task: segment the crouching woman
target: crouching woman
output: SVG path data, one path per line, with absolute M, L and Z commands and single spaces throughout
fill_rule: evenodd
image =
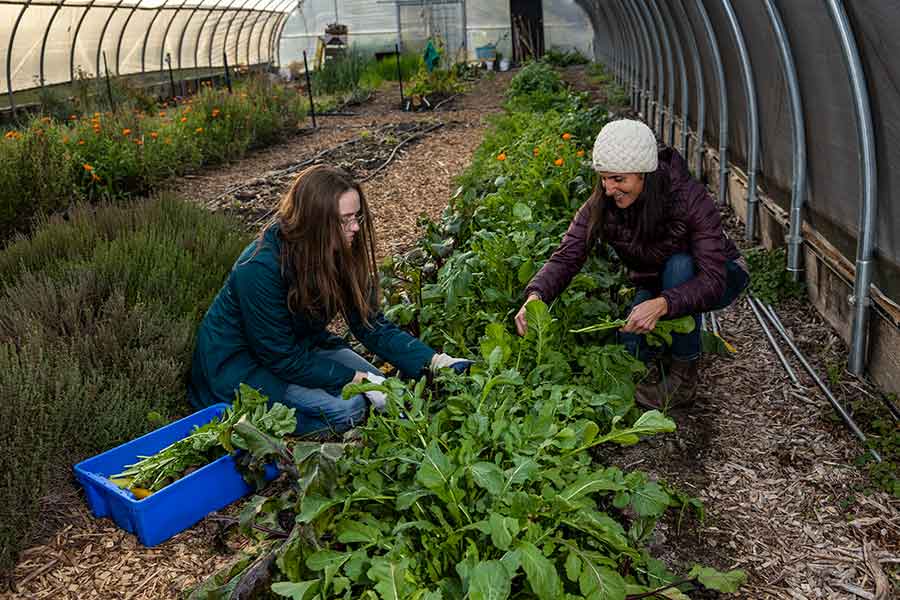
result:
M 348 382 L 383 381 L 380 371 L 325 328 L 341 315 L 354 335 L 368 350 L 394 365 L 407 377 L 419 377 L 426 368 L 451 367 L 459 371 L 469 363 L 439 353 L 391 323 L 378 311 L 374 232 L 370 213 L 362 188 L 341 170 L 316 165 L 302 172 L 279 204 L 275 217 L 241 254 L 200 325 L 194 354 L 189 394 L 196 408 L 232 400 L 240 384 L 244 382 L 275 401 L 297 409 L 298 435 L 346 431 L 362 420 L 368 412 L 368 401 L 381 408 L 385 400 L 382 393 L 370 392 L 343 400 L 341 390 Z
M 600 177 L 593 193 L 576 214 L 558 248 L 525 289 L 526 303 L 537 298 L 549 303 L 561 293 L 599 244 L 609 244 L 629 271 L 629 277 L 638 289 L 625 325 L 620 331 L 620 339 L 630 353 L 645 361 L 650 358 L 645 337 L 660 319 L 692 315 L 696 325 L 692 333 L 672 335 L 671 368 L 658 386 L 638 385 L 635 401 L 646 409 L 690 405 L 697 390 L 698 362 L 701 352 L 700 313 L 730 306 L 749 282 L 747 267 L 734 243 L 724 235 L 718 208 L 704 186 L 690 176 L 683 158 L 672 148 L 659 148 L 652 130 L 640 121 L 622 119 L 605 125 L 594 142 L 593 167 Z M 527 329 L 524 304 L 515 318 L 520 335 Z

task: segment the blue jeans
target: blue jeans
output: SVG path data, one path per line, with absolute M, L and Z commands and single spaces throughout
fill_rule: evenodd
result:
M 658 296 L 662 290 L 674 288 L 692 279 L 695 274 L 694 260 L 690 254 L 680 253 L 670 257 L 665 265 L 660 278 L 661 288 L 656 290 L 642 288 L 638 290 L 630 308 Z M 701 355 L 701 322 L 699 314 L 694 314 L 695 328 L 691 333 L 685 334 L 673 333 L 672 338 L 671 354 L 673 358 L 686 361 L 693 360 Z M 729 260 L 726 264 L 726 288 L 722 296 L 711 310 L 719 310 L 731 305 L 749 283 L 749 275 L 735 261 Z M 646 363 L 654 357 L 648 346 L 644 335 L 619 332 L 620 340 L 629 353 Z
M 368 402 L 360 393 L 345 400 L 339 395 L 333 395 L 321 389 L 289 384 L 282 403 L 296 410 L 297 424 L 296 435 L 305 435 L 326 432 L 343 433 L 362 421 L 368 411 Z M 314 350 L 317 356 L 330 359 L 357 371 L 370 372 L 381 375 L 377 368 L 351 349 L 346 347 L 337 349 L 320 349 Z

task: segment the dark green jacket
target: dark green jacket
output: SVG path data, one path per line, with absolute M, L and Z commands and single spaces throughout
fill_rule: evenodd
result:
M 269 228 L 256 255 L 257 240 L 248 245 L 234 265 L 225 284 L 207 312 L 199 328 L 193 360 L 190 389 L 192 402 L 198 409 L 219 402 L 231 402 L 240 383 L 245 383 L 259 390 L 273 402 L 281 401 L 289 384 L 322 389 L 336 395 L 354 376 L 355 370 L 310 352 L 317 347 L 333 348 L 344 342 L 326 330 L 326 324 L 290 312 L 287 303 L 288 286 L 280 267 L 281 240 L 278 226 Z M 405 377 L 418 377 L 434 355 L 434 351 L 422 342 L 401 330 L 379 313 L 366 328 L 358 315 L 350 315 L 348 323 L 353 334 L 366 348 L 397 367 Z

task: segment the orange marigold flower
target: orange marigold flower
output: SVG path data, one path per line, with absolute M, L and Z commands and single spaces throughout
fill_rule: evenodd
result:
M 62 143 L 65 144 L 67 144 L 69 142 L 69 138 L 66 136 L 65 135 L 62 139 Z
M 69 118 L 69 120 L 73 120 L 71 121 L 77 120 L 77 116 L 75 115 L 70 115 Z
M 98 182 L 102 179 L 95 173 L 92 173 L 92 181 L 97 182 Z
M 143 145 L 143 140 L 142 140 L 138 138 L 134 140 L 135 144 L 139 146 Z
M 84 145 L 85 143 L 85 141 L 84 140 L 80 140 L 76 143 L 79 145 Z
M 158 133 L 156 132 L 151 132 L 150 135 L 151 138 L 155 140 L 156 139 L 158 138 Z
M 501 152 L 501 153 L 497 155 L 497 160 L 500 161 L 505 161 L 507 157 L 506 158 L 506 154 L 503 152 Z
M 582 149 L 581 149 L 577 151 L 576 154 L 579 158 L 584 156 L 585 155 L 585 151 Z
M 132 132 L 133 131 L 129 128 L 124 128 L 122 131 L 122 135 L 125 136 L 129 136 Z
M 96 118 L 99 118 L 101 115 L 101 113 L 99 112 L 95 112 L 93 116 Z
M 539 147 L 535 147 L 533 150 L 533 154 L 534 156 L 538 156 L 540 153 L 540 149 Z
M 195 129 L 195 133 L 199 134 L 203 133 L 204 129 L 201 127 L 199 127 Z
M 214 108 L 212 111 L 211 116 L 214 118 L 219 116 L 220 112 L 221 111 L 217 108 Z
M 164 117 L 168 114 L 164 111 L 160 111 L 158 114 L 159 117 Z
M 554 161 L 554 165 L 558 166 L 562 166 L 564 164 L 564 160 L 562 158 L 558 158 Z
M 571 139 L 572 137 L 571 133 L 570 133 L 567 132 L 562 134 L 562 139 L 567 141 Z
M 188 117 L 182 117 L 180 120 L 181 123 L 186 123 L 188 119 L 186 118 Z
M 88 172 L 92 172 L 94 168 L 93 167 L 93 166 L 87 163 L 84 163 L 83 166 L 84 170 Z

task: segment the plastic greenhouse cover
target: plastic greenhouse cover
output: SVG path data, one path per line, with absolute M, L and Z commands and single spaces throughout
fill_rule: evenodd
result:
M 167 66 L 166 57 L 170 57 L 173 68 L 220 66 L 224 63 L 223 52 L 227 50 L 230 64 L 246 64 L 273 60 L 275 26 L 297 5 L 295 0 L 30 0 L 4 0 L 0 7 L 0 41 L 0 92 L 19 91 L 39 86 L 67 82 L 83 74 L 91 76 L 104 72 L 104 54 L 111 75 L 123 75 L 161 70 Z

